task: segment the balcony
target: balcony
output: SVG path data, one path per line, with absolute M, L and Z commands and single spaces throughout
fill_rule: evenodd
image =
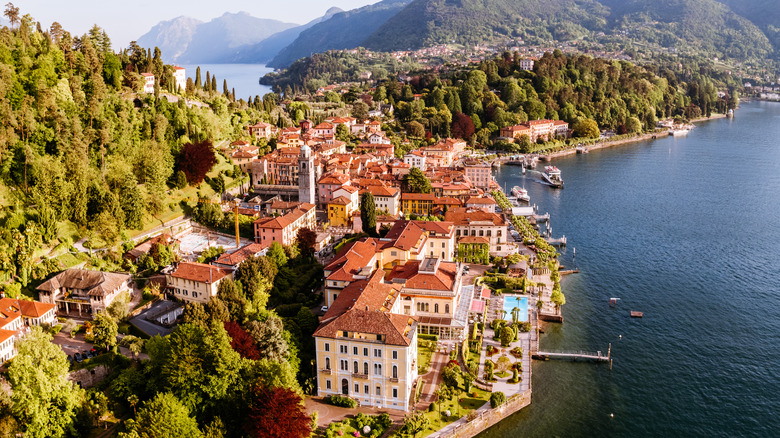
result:
M 353 378 L 362 379 L 368 379 L 368 374 L 351 373 Z
M 320 369 L 320 373 L 326 374 L 330 375 L 331 373 L 331 369 Z
M 392 383 L 398 383 L 399 381 L 399 379 L 397 378 L 389 378 L 389 381 Z

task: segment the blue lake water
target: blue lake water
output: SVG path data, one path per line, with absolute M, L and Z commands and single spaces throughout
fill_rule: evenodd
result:
M 511 322 L 512 318 L 512 310 L 515 308 L 519 308 L 518 321 L 524 322 L 528 320 L 528 297 L 524 296 L 504 295 L 504 299 L 503 310 L 506 311 L 505 319 Z
M 611 342 L 615 366 L 554 361 L 534 363 L 532 405 L 482 434 L 481 438 L 527 436 L 561 437 L 780 436 L 780 209 L 780 103 L 748 102 L 732 118 L 701 123 L 686 137 L 671 137 L 556 159 L 567 187 L 561 191 L 540 184 L 538 174 L 506 166 L 496 173 L 501 186 L 525 186 L 541 213 L 550 212 L 554 237 L 565 233 L 569 243 L 560 260 L 568 267 L 575 266 L 582 272 L 563 278 L 565 324 L 549 324 L 540 345 L 549 350 L 606 350 Z M 630 309 L 645 312 L 642 319 L 629 318 Z M 609 297 L 622 298 L 617 306 L 609 307 Z
M 227 80 L 229 89 L 235 88 L 236 99 L 242 99 L 246 100 L 257 95 L 261 97 L 265 94 L 271 92 L 271 86 L 259 85 L 259 78 L 274 70 L 262 64 L 200 64 L 201 72 L 201 80 L 205 81 L 207 70 L 212 75 L 216 75 L 217 87 L 219 91 L 223 91 L 223 80 Z M 182 65 L 186 70 L 187 76 L 195 80 L 197 65 Z

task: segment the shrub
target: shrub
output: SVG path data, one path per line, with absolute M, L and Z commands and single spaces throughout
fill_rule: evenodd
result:
M 523 348 L 518 346 L 511 349 L 510 352 L 514 357 L 518 358 L 522 358 L 523 352 Z
M 390 414 L 384 413 L 382 413 L 378 418 L 378 423 L 381 427 L 385 429 L 389 428 L 392 424 L 392 420 L 389 415 Z
M 510 327 L 502 327 L 499 332 L 500 340 L 502 347 L 508 347 L 515 338 L 516 334 Z
M 357 402 L 353 399 L 345 396 L 337 395 L 330 395 L 324 399 L 325 402 L 332 405 L 341 407 L 354 408 L 357 406 Z
M 531 323 L 527 321 L 519 324 L 520 333 L 521 332 L 525 333 L 530 332 L 530 331 L 532 327 Z
M 497 370 L 502 372 L 507 371 L 512 367 L 512 363 L 510 359 L 506 356 L 499 357 L 496 363 L 496 368 Z
M 499 391 L 491 394 L 490 400 L 491 408 L 496 408 L 506 403 L 506 397 L 504 393 Z
M 431 341 L 438 342 L 438 335 L 432 334 L 418 334 L 418 339 L 429 340 Z
M 54 335 L 58 334 L 61 330 L 62 330 L 63 326 L 62 324 L 55 324 L 50 330 L 51 334 Z

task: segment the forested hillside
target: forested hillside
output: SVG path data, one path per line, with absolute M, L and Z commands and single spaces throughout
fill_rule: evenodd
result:
M 205 103 L 188 107 L 174 92 L 173 67 L 162 63 L 160 50 L 145 49 L 135 45 L 115 53 L 106 34 L 97 25 L 85 36 L 73 36 L 56 23 L 44 32 L 28 15 L 16 18 L 13 27 L 0 28 L 0 147 L 0 281 L 15 277 L 23 287 L 28 285 L 32 271 L 32 262 L 59 243 L 65 249 L 83 236 L 96 247 L 114 244 L 125 236 L 181 214 L 181 201 L 195 199 L 199 182 L 177 179 L 176 171 L 184 166 L 180 152 L 185 145 L 203 141 L 217 142 L 234 137 L 244 123 L 258 120 L 262 103 L 258 98 L 250 105 L 233 99 L 233 93 L 207 73 L 204 85 L 188 83 L 188 96 Z M 142 93 L 143 81 L 140 73 L 152 72 L 158 81 L 153 94 Z M 219 156 L 219 169 L 230 180 L 234 168 Z M 38 265 L 51 270 L 55 265 Z M 26 235 L 28 239 L 17 241 L 20 235 Z

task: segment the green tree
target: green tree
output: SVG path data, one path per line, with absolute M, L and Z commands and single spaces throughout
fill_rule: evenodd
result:
M 415 437 L 420 433 L 424 432 L 430 425 L 430 419 L 426 416 L 424 412 L 415 412 L 415 413 L 407 415 L 404 420 L 404 424 L 402 429 L 404 433 L 409 434 Z
M 509 326 L 505 326 L 500 329 L 500 335 L 499 335 L 502 347 L 508 347 L 515 338 L 515 333 Z
M 360 211 L 362 230 L 370 236 L 375 237 L 377 236 L 376 221 L 376 207 L 374 198 L 372 193 L 365 191 L 361 197 L 361 202 Z
M 117 345 L 118 325 L 116 320 L 106 311 L 98 313 L 94 318 L 92 332 L 93 330 L 94 343 L 96 347 L 108 350 L 116 345 Z
M 416 121 L 412 121 L 407 123 L 406 127 L 407 133 L 410 137 L 421 138 L 425 137 L 425 127 L 420 123 Z
M 596 121 L 591 119 L 580 119 L 574 124 L 573 129 L 573 137 L 590 138 L 598 138 L 600 135 L 599 127 Z
M 188 302 L 185 306 L 182 315 L 182 324 L 191 324 L 199 326 L 205 329 L 208 328 L 209 316 L 205 309 L 203 304 L 194 302 Z
M 66 377 L 69 367 L 65 354 L 60 347 L 52 342 L 52 336 L 44 332 L 39 326 L 34 326 L 29 333 L 16 343 L 17 355 L 8 367 L 8 377 L 12 392 L 13 413 L 25 430 L 25 436 L 33 438 L 58 437 L 66 436 L 73 427 L 76 414 L 76 408 L 82 396 L 80 391 Z
M 269 248 L 267 255 L 267 257 L 275 263 L 277 267 L 281 267 L 287 265 L 288 258 L 286 254 L 283 246 L 278 242 L 273 242 Z
M 198 438 L 204 436 L 198 428 L 197 422 L 190 414 L 190 410 L 173 394 L 167 392 L 157 394 L 153 399 L 146 402 L 138 411 L 135 421 L 128 422 L 129 433 L 119 435 L 123 438 L 174 438 L 187 437 Z
M 490 399 L 491 408 L 495 409 L 496 408 L 506 403 L 506 397 L 504 393 L 500 391 L 499 391 L 492 393 Z
M 247 324 L 246 328 L 255 340 L 261 353 L 261 356 L 275 361 L 281 361 L 288 356 L 289 352 L 288 345 L 284 337 L 283 332 L 284 326 L 281 319 L 275 316 L 272 316 L 264 321 L 251 321 Z
M 432 189 L 431 182 L 423 173 L 420 169 L 413 167 L 408 174 L 404 176 L 403 183 L 407 192 L 414 193 L 431 193 Z
M 105 309 L 111 317 L 120 322 L 125 320 L 129 314 L 128 302 L 130 301 L 130 296 L 125 292 L 116 297 L 112 303 Z

